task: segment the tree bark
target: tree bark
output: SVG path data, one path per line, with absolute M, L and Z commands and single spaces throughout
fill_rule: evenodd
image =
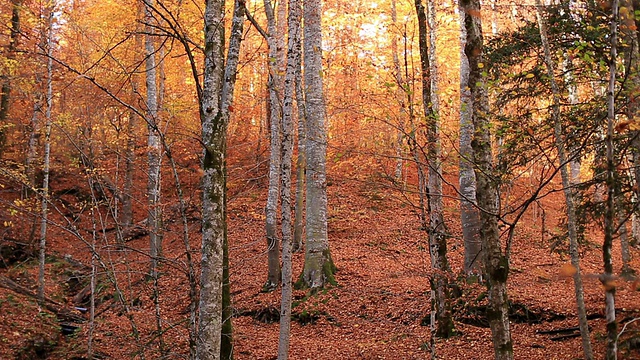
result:
M 148 219 L 151 263 L 150 270 L 150 276 L 155 279 L 157 274 L 158 261 L 162 254 L 162 217 L 160 204 L 161 198 L 161 183 L 160 172 L 162 149 L 158 123 L 158 100 L 156 51 L 154 41 L 154 19 L 151 8 L 154 4 L 154 0 L 144 0 L 145 8 L 145 21 L 146 25 L 145 46 L 146 106 L 146 118 L 148 134 L 148 182 L 147 186 L 148 206 Z
M 302 11 L 299 0 L 289 0 L 289 10 L 288 25 L 289 31 L 286 72 L 284 86 L 284 94 L 282 128 L 283 132 L 282 147 L 281 181 L 282 195 L 281 207 L 282 225 L 282 292 L 278 354 L 278 360 L 284 360 L 288 359 L 290 336 L 292 292 L 292 231 L 291 212 L 291 173 L 293 149 L 293 111 L 295 79 L 298 65 L 300 61 L 300 23 Z
M 325 125 L 325 107 L 323 93 L 322 65 L 321 0 L 305 0 L 303 4 L 304 14 L 304 57 L 305 101 L 307 113 L 306 176 L 307 199 L 306 206 L 306 247 L 304 269 L 300 279 L 300 285 L 309 288 L 314 292 L 328 284 L 335 284 L 334 272 L 336 270 L 330 254 L 327 230 L 327 196 L 326 163 L 327 136 Z
M 202 128 L 202 140 L 204 147 L 203 171 L 202 250 L 199 313 L 196 355 L 197 359 L 220 359 L 223 316 L 224 249 L 227 237 L 226 216 L 226 146 L 227 120 L 221 111 L 221 95 L 224 67 L 224 0 L 208 0 L 205 7 L 204 20 L 205 48 L 203 86 L 200 113 Z
M 502 251 L 498 226 L 498 217 L 499 183 L 494 175 L 495 171 L 493 162 L 488 100 L 485 81 L 481 70 L 484 66 L 481 8 L 479 0 L 461 0 L 461 6 L 465 16 L 464 21 L 467 34 L 467 40 L 464 51 L 469 61 L 470 72 L 467 86 L 469 87 L 473 104 L 472 111 L 474 134 L 471 142 L 473 151 L 477 184 L 476 196 L 481 219 L 480 236 L 485 253 L 484 258 L 485 273 L 487 281 L 489 303 L 488 308 L 488 318 L 492 333 L 495 358 L 500 360 L 505 359 L 513 359 L 513 351 L 508 314 L 508 308 L 507 281 L 509 269 L 509 259 Z
M 447 258 L 447 246 L 446 241 L 447 231 L 443 215 L 441 151 L 437 88 L 437 73 L 435 61 L 435 7 L 432 1 L 428 1 L 429 15 L 427 16 L 422 0 L 415 0 L 415 6 L 418 19 L 421 66 L 422 98 L 425 115 L 427 148 L 428 178 L 426 189 L 426 195 L 429 218 L 428 234 L 432 274 L 431 284 L 436 324 L 434 331 L 436 336 L 447 338 L 453 335 L 454 329 L 449 298 L 447 274 L 450 270 Z M 430 25 L 427 30 L 427 21 Z
M 302 83 L 301 64 L 301 56 L 298 56 L 298 60 L 296 66 L 295 82 L 296 94 L 296 101 L 298 117 L 298 151 L 296 165 L 297 178 L 296 179 L 296 196 L 294 224 L 294 234 L 292 246 L 292 252 L 298 252 L 302 247 L 302 241 L 304 224 L 303 216 L 305 193 L 305 184 L 306 152 L 306 116 L 304 94 Z M 299 39 L 297 47 L 301 47 Z
M 45 23 L 41 35 L 43 37 L 45 46 L 42 50 L 46 52 L 46 68 L 47 74 L 45 99 L 46 103 L 45 116 L 45 130 L 43 170 L 43 182 L 41 192 L 41 217 L 39 247 L 39 259 L 38 288 L 37 292 L 40 303 L 44 303 L 45 299 L 45 262 L 48 212 L 49 192 L 50 159 L 51 155 L 51 139 L 53 96 L 53 38 L 53 3 L 45 8 Z
M 269 94 L 268 111 L 271 131 L 270 140 L 269 182 L 267 203 L 265 208 L 266 222 L 265 226 L 268 250 L 268 277 L 262 291 L 273 291 L 279 286 L 281 274 L 280 263 L 280 251 L 277 227 L 277 210 L 280 193 L 281 141 L 281 109 L 279 93 L 282 89 L 278 64 L 279 59 L 277 25 L 273 6 L 270 0 L 263 0 L 268 24 L 267 26 L 268 60 L 269 80 L 267 85 Z
M 7 132 L 8 126 L 7 122 L 10 108 L 11 78 L 11 74 L 2 74 L 0 77 L 0 158 L 2 158 L 7 142 Z M 7 61 L 14 60 L 20 37 L 20 9 L 22 6 L 22 0 L 12 0 L 12 11 L 9 43 L 6 50 L 6 57 Z
M 617 325 L 615 309 L 615 295 L 616 289 L 611 280 L 613 276 L 612 247 L 614 235 L 615 219 L 615 173 L 613 141 L 613 130 L 615 118 L 615 93 L 618 27 L 619 11 L 619 0 L 611 1 L 612 18 L 610 28 L 611 42 L 609 70 L 610 70 L 607 94 L 607 121 L 606 125 L 607 131 L 605 140 L 606 150 L 606 182 L 607 194 L 605 208 L 603 254 L 604 269 L 603 284 L 605 288 L 605 315 L 607 326 L 607 335 L 605 359 L 610 360 L 617 359 Z
M 552 118 L 554 126 L 555 144 L 557 149 L 566 207 L 569 242 L 569 250 L 571 258 L 571 263 L 575 270 L 575 274 L 573 275 L 578 317 L 584 355 L 587 360 L 593 359 L 585 304 L 583 287 L 580 267 L 580 263 L 576 214 L 572 189 L 572 175 L 569 166 L 570 162 L 567 158 L 564 140 L 562 134 L 561 101 L 561 95 L 559 86 L 555 79 L 555 64 L 552 58 L 550 47 L 547 34 L 547 28 L 543 16 L 543 10 L 541 0 L 536 0 L 537 18 L 542 45 L 544 53 L 545 62 L 552 92 L 553 101 L 552 106 Z
M 472 273 L 482 274 L 482 260 L 483 256 L 481 240 L 479 235 L 480 221 L 479 214 L 476 204 L 476 179 L 473 167 L 473 150 L 471 146 L 471 141 L 474 131 L 472 116 L 473 102 L 469 85 L 469 62 L 464 50 L 467 42 L 467 33 L 464 21 L 465 17 L 464 11 L 460 11 L 461 31 L 460 39 L 461 43 L 460 88 L 460 126 L 459 147 L 460 151 L 459 170 L 460 212 L 464 247 L 464 272 L 468 275 Z

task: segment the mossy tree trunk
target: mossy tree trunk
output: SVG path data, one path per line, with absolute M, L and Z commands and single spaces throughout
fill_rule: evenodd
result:
M 481 7 L 479 0 L 461 0 L 461 9 L 464 13 L 464 17 L 467 39 L 464 50 L 468 60 L 470 69 L 468 83 L 472 104 L 472 115 L 474 130 L 472 141 L 473 156 L 477 186 L 476 192 L 477 204 L 480 210 L 480 236 L 485 254 L 484 258 L 485 274 L 487 282 L 489 303 L 487 314 L 492 333 L 495 359 L 500 360 L 513 360 L 513 350 L 508 313 L 507 281 L 509 270 L 509 260 L 507 256 L 502 250 L 498 225 L 499 211 L 498 207 L 499 193 L 499 184 L 496 176 L 492 151 L 488 99 L 485 80 L 481 70 L 484 66 L 483 43 Z
M 322 64 L 321 0 L 305 0 L 303 4 L 304 14 L 304 61 L 305 101 L 307 118 L 306 167 L 306 228 L 305 261 L 303 272 L 300 278 L 299 285 L 315 291 L 330 283 L 335 283 L 334 273 L 335 269 L 330 253 L 327 229 L 327 195 L 326 162 L 327 137 L 325 125 L 325 107 L 323 93 Z

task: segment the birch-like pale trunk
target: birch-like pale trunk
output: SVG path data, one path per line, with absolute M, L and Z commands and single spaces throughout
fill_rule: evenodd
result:
M 427 149 L 426 160 L 428 167 L 428 176 L 425 195 L 427 202 L 429 221 L 428 227 L 430 256 L 432 273 L 431 283 L 432 295 L 432 322 L 435 317 L 435 327 L 431 327 L 435 336 L 447 338 L 453 335 L 454 329 L 448 291 L 448 282 L 446 273 L 450 271 L 447 258 L 446 229 L 443 214 L 441 148 L 437 88 L 437 66 L 435 54 L 435 41 L 437 36 L 435 22 L 435 7 L 432 0 L 427 1 L 428 15 L 422 0 L 415 0 L 415 6 L 418 20 L 421 67 L 422 99 L 425 116 Z
M 304 94 L 302 83 L 301 56 L 299 56 L 296 66 L 295 82 L 296 94 L 296 101 L 298 117 L 298 151 L 296 163 L 296 171 L 297 175 L 296 184 L 296 198 L 294 216 L 294 234 L 292 246 L 292 251 L 297 252 L 302 249 L 304 224 L 303 217 L 305 193 L 305 181 L 306 155 L 306 116 Z M 299 47 L 301 46 L 299 41 Z
M 268 99 L 270 130 L 270 154 L 268 195 L 265 210 L 265 224 L 268 253 L 268 276 L 262 290 L 267 292 L 275 290 L 279 286 L 281 276 L 280 261 L 280 250 L 277 226 L 277 210 L 280 193 L 281 141 L 281 108 L 279 94 L 281 84 L 278 63 L 279 56 L 277 26 L 274 10 L 271 0 L 264 0 L 264 4 L 267 21 L 268 67 L 269 76 L 268 85 Z
M 159 260 L 162 255 L 162 217 L 160 204 L 161 188 L 160 170 L 162 153 L 162 148 L 158 124 L 158 97 L 156 52 L 153 33 L 154 33 L 152 9 L 155 0 L 144 0 L 145 10 L 145 57 L 146 101 L 146 118 L 148 134 L 147 142 L 148 160 L 148 181 L 147 186 L 148 208 L 148 220 L 151 264 L 150 269 L 150 275 L 154 280 L 157 276 L 157 269 Z
M 45 9 L 45 16 L 46 20 L 41 35 L 45 40 L 45 48 L 41 50 L 46 51 L 46 66 L 47 72 L 45 102 L 46 106 L 45 111 L 45 131 L 43 159 L 43 180 L 41 192 L 41 216 L 39 246 L 39 260 L 38 283 L 37 294 L 39 303 L 44 303 L 45 299 L 45 276 L 46 244 L 48 213 L 49 191 L 50 159 L 51 153 L 51 140 L 53 93 L 53 48 L 54 44 L 53 37 L 53 17 L 55 4 L 51 3 Z
M 473 167 L 473 150 L 471 146 L 471 141 L 474 131 L 472 116 L 473 102 L 469 85 L 469 62 L 465 53 L 465 48 L 467 40 L 467 34 L 464 21 L 465 17 L 464 11 L 460 11 L 460 19 L 461 23 L 460 32 L 461 56 L 460 75 L 460 122 L 459 149 L 460 155 L 459 166 L 460 211 L 464 248 L 464 270 L 465 274 L 482 273 L 482 245 L 479 233 L 480 221 L 479 214 L 476 204 L 476 179 Z
M 472 111 L 474 130 L 472 145 L 477 185 L 476 194 L 480 215 L 481 226 L 479 231 L 484 251 L 484 267 L 487 282 L 489 303 L 487 310 L 496 360 L 513 360 L 513 345 L 511 337 L 508 313 L 509 308 L 507 290 L 507 283 L 509 268 L 509 260 L 507 256 L 502 250 L 498 225 L 498 215 L 499 185 L 494 175 L 495 167 L 492 152 L 488 100 L 485 79 L 482 75 L 484 64 L 481 7 L 479 0 L 461 0 L 461 7 L 464 13 L 464 19 L 467 35 L 467 39 L 464 50 L 468 60 L 470 69 L 468 83 L 473 104 Z
M 605 288 L 605 313 L 607 333 L 605 360 L 617 360 L 617 325 L 615 307 L 615 294 L 616 290 L 613 277 L 612 247 L 614 238 L 615 216 L 615 171 L 613 141 L 615 114 L 615 93 L 617 50 L 619 10 L 619 0 L 613 0 L 611 4 L 612 16 L 610 27 L 610 44 L 609 75 L 607 93 L 607 116 L 605 144 L 606 148 L 606 183 L 607 195 L 605 205 L 604 234 L 604 240 L 602 248 L 603 254 L 604 270 L 602 281 Z
M 322 36 L 321 19 L 322 9 L 320 0 L 304 0 L 303 5 L 304 12 L 303 17 L 305 26 L 303 32 L 305 99 L 307 119 L 306 176 L 307 199 L 306 204 L 306 233 L 305 260 L 303 272 L 300 279 L 300 285 L 311 289 L 312 293 L 330 283 L 335 283 L 334 273 L 335 269 L 330 253 L 327 229 L 327 195 L 326 162 L 327 137 L 325 121 L 325 108 L 323 92 L 322 65 Z
M 399 103 L 400 107 L 396 132 L 396 141 L 395 145 L 396 149 L 396 157 L 395 180 L 397 184 L 403 184 L 403 178 L 404 150 L 403 145 L 406 110 L 406 105 L 404 104 L 405 92 L 405 82 L 402 75 L 398 53 L 398 47 L 397 36 L 395 31 L 398 27 L 397 18 L 396 0 L 391 0 L 391 20 L 394 28 L 391 32 L 391 48 L 393 63 L 393 68 L 395 73 L 396 89 L 396 96 Z
M 282 128 L 282 150 L 281 181 L 282 195 L 281 206 L 282 228 L 282 291 L 278 353 L 278 360 L 287 360 L 289 351 L 291 320 L 292 290 L 292 232 L 291 209 L 291 178 L 293 147 L 293 116 L 295 81 L 296 74 L 300 57 L 300 43 L 301 39 L 300 30 L 300 23 L 302 16 L 302 10 L 299 0 L 289 0 L 289 7 L 288 26 L 289 30 L 286 72 L 284 82 L 284 88 Z
M 581 335 L 584 356 L 586 360 L 594 359 L 591 345 L 584 296 L 583 284 L 581 275 L 576 213 L 572 185 L 572 178 L 563 135 L 561 112 L 561 94 L 559 86 L 555 79 L 555 63 L 552 58 L 547 32 L 547 28 L 543 16 L 543 8 L 540 0 L 536 0 L 537 18 L 547 72 L 549 78 L 553 101 L 552 106 L 552 120 L 554 125 L 555 145 L 557 150 L 567 215 L 567 222 L 571 263 L 575 270 L 573 277 L 579 324 Z
M 202 249 L 198 329 L 196 344 L 196 358 L 204 360 L 221 359 L 221 342 L 223 322 L 223 296 L 224 250 L 227 235 L 226 218 L 226 146 L 227 120 L 221 111 L 221 96 L 224 71 L 224 0 L 208 0 L 205 7 L 204 20 L 205 47 L 203 84 L 200 114 L 202 126 L 202 142 L 204 146 L 203 172 Z

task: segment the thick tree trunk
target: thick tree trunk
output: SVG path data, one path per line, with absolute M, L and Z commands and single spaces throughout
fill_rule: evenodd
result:
M 221 97 L 224 66 L 224 25 L 224 0 L 207 0 L 204 17 L 205 41 L 204 75 L 200 113 L 202 125 L 202 139 L 204 147 L 203 173 L 202 248 L 199 313 L 196 355 L 198 359 L 220 359 L 223 318 L 224 249 L 226 245 L 227 232 L 226 221 L 226 142 L 227 120 L 221 111 Z
M 268 25 L 267 29 L 268 35 L 267 39 L 269 52 L 268 57 L 269 80 L 268 84 L 269 102 L 268 100 L 270 128 L 270 156 L 268 197 L 265 209 L 266 221 L 266 234 L 268 250 L 268 277 L 262 291 L 273 291 L 279 286 L 281 274 L 280 263 L 280 251 L 277 227 L 277 210 L 280 193 L 281 139 L 281 109 L 279 93 L 282 90 L 278 65 L 279 52 L 277 47 L 278 43 L 277 26 L 274 10 L 271 0 L 264 0 L 264 4 Z
M 568 166 L 570 162 L 568 161 L 562 133 L 562 129 L 560 89 L 555 79 L 555 64 L 552 57 L 547 35 L 546 24 L 543 17 L 543 8 L 540 0 L 536 0 L 537 16 L 541 40 L 543 47 L 546 66 L 553 97 L 552 110 L 555 138 L 555 143 L 558 153 L 558 157 L 565 199 L 567 215 L 567 221 L 571 262 L 575 270 L 573 277 L 577 308 L 584 355 L 587 360 L 593 359 L 585 304 L 583 287 L 580 266 L 580 261 L 578 245 L 577 221 L 574 202 L 574 197 L 572 191 L 572 175 Z
M 485 81 L 481 70 L 484 64 L 481 8 L 479 0 L 461 0 L 461 6 L 465 16 L 465 25 L 467 33 L 467 41 L 465 47 L 465 53 L 469 61 L 470 72 L 467 86 L 471 92 L 473 125 L 475 130 L 472 142 L 477 183 L 476 197 L 480 212 L 481 225 L 480 230 L 480 236 L 483 244 L 485 273 L 487 280 L 489 305 L 488 310 L 488 315 L 494 347 L 495 359 L 513 359 L 513 347 L 511 338 L 508 311 L 507 281 L 509 269 L 509 260 L 502 250 L 500 240 L 500 233 L 498 227 L 498 215 L 499 185 L 494 175 L 495 171 L 493 161 L 490 128 L 488 99 L 485 86 Z
M 291 172 L 293 149 L 293 111 L 295 79 L 298 65 L 300 61 L 300 23 L 302 12 L 299 0 L 289 0 L 289 10 L 288 25 L 289 31 L 286 72 L 284 86 L 282 155 L 281 177 L 282 195 L 281 207 L 282 225 L 282 296 L 280 318 L 280 327 L 278 353 L 278 360 L 284 360 L 288 359 L 290 337 L 292 290 L 292 229 L 291 216 Z
M 336 269 L 331 258 L 327 230 L 327 199 L 326 160 L 327 138 L 325 123 L 325 107 L 323 94 L 322 63 L 321 4 L 320 0 L 305 0 L 303 4 L 304 14 L 304 57 L 305 101 L 307 113 L 306 176 L 307 199 L 306 204 L 306 247 L 304 269 L 300 279 L 300 285 L 315 291 L 330 283 L 335 283 L 334 273 Z
M 469 85 L 469 62 L 464 51 L 467 39 L 467 34 L 465 24 L 465 13 L 460 10 L 461 33 L 460 94 L 460 124 L 459 147 L 460 151 L 459 170 L 460 212 L 464 247 L 464 274 L 482 273 L 482 260 L 483 256 L 481 240 L 479 235 L 480 221 L 479 214 L 476 204 L 476 179 L 473 167 L 473 150 L 471 146 L 471 141 L 474 131 L 472 116 L 473 102 Z

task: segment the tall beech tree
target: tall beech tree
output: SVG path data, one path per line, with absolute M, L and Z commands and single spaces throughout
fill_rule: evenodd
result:
M 498 224 L 499 211 L 498 207 L 499 193 L 499 184 L 495 172 L 491 138 L 489 114 L 489 106 L 485 79 L 483 72 L 484 63 L 481 6 L 479 0 L 460 0 L 461 9 L 464 13 L 464 21 L 467 37 L 464 51 L 469 62 L 469 77 L 467 85 L 470 90 L 472 105 L 472 119 L 474 130 L 472 141 L 473 159 L 477 184 L 476 192 L 477 204 L 480 210 L 480 218 L 481 224 L 479 232 L 484 252 L 484 263 L 488 292 L 488 318 L 491 329 L 495 356 L 496 360 L 504 360 L 513 359 L 513 350 L 508 313 L 509 308 L 507 292 L 507 281 L 509 270 L 509 259 L 502 249 Z
M 38 286 L 37 290 L 38 300 L 43 305 L 45 301 L 45 263 L 48 216 L 49 209 L 50 193 L 49 183 L 50 179 L 51 147 L 51 131 L 53 123 L 52 115 L 53 101 L 53 53 L 54 41 L 53 34 L 55 2 L 49 2 L 43 8 L 41 29 L 40 33 L 41 39 L 41 54 L 46 66 L 45 114 L 45 118 L 43 162 L 43 176 L 41 192 L 41 217 L 40 221 L 39 256 Z
M 426 160 L 428 164 L 428 179 L 425 190 L 429 219 L 428 230 L 430 255 L 432 272 L 431 284 L 432 292 L 432 320 L 436 319 L 435 335 L 441 337 L 451 337 L 454 328 L 449 297 L 447 274 L 450 270 L 447 258 L 447 232 L 443 214 L 441 149 L 437 91 L 434 87 L 437 82 L 437 77 L 435 60 L 435 6 L 429 1 L 429 16 L 427 16 L 422 0 L 415 0 L 415 6 L 418 20 L 421 67 L 422 97 L 425 117 L 427 149 Z M 429 29 L 426 25 L 429 17 Z
M 147 127 L 148 175 L 147 194 L 149 206 L 147 224 L 149 228 L 150 254 L 151 259 L 150 276 L 156 278 L 159 258 L 162 252 L 162 217 L 160 204 L 161 198 L 161 175 L 160 171 L 162 154 L 161 137 L 158 121 L 158 112 L 159 108 L 158 99 L 157 69 L 156 52 L 154 33 L 155 24 L 151 9 L 154 5 L 154 0 L 144 0 L 145 28 L 145 69 L 146 91 L 146 119 Z
M 330 253 L 327 226 L 327 184 L 326 163 L 327 137 L 325 121 L 326 116 L 323 92 L 322 61 L 322 8 L 320 0 L 303 0 L 303 15 L 304 27 L 303 33 L 305 104 L 307 117 L 306 146 L 306 228 L 305 259 L 304 268 L 299 280 L 299 286 L 308 288 L 315 291 L 331 283 L 335 283 L 334 273 L 336 269 Z
M 196 354 L 197 359 L 220 359 L 223 318 L 223 275 L 225 248 L 227 240 L 226 207 L 226 153 L 227 119 L 221 111 L 221 95 L 224 71 L 224 0 L 208 0 L 205 7 L 204 20 L 205 47 L 204 72 L 200 109 L 202 128 L 202 141 L 204 148 L 203 170 L 202 249 L 199 312 Z
M 602 280 L 605 290 L 605 313 L 607 332 L 606 350 L 605 359 L 610 360 L 617 359 L 617 348 L 618 328 L 616 319 L 615 300 L 616 285 L 613 280 L 612 248 L 616 224 L 615 219 L 615 185 L 616 167 L 614 161 L 614 137 L 615 108 L 616 74 L 619 9 L 619 0 L 612 0 L 611 5 L 612 18 L 610 24 L 610 44 L 609 75 L 607 91 L 607 112 L 605 145 L 606 149 L 606 185 L 607 193 L 605 205 L 604 224 L 604 239 L 602 247 L 604 270 Z
M 480 221 L 479 214 L 476 204 L 476 179 L 473 167 L 473 150 L 471 146 L 471 141 L 474 130 L 472 118 L 473 103 L 469 83 L 469 61 L 466 55 L 465 50 L 467 39 L 467 31 L 465 23 L 465 12 L 460 10 L 460 39 L 461 43 L 460 66 L 460 101 L 459 168 L 460 214 L 464 247 L 464 273 L 478 272 L 482 267 L 482 244 L 479 234 Z
M 296 75 L 300 61 L 301 46 L 300 23 L 302 16 L 302 8 L 299 0 L 289 0 L 287 63 L 284 85 L 282 131 L 283 135 L 282 144 L 281 182 L 282 192 L 281 210 L 282 224 L 282 295 L 280 317 L 280 327 L 278 353 L 278 360 L 284 360 L 288 359 L 291 321 L 292 283 L 292 254 L 293 246 L 291 212 L 291 190 L 292 184 L 291 180 L 293 147 L 293 110 Z
M 270 149 L 269 172 L 269 183 L 267 201 L 265 208 L 265 224 L 268 252 L 268 275 L 263 291 L 274 291 L 280 283 L 281 272 L 280 265 L 280 247 L 277 226 L 277 212 L 278 202 L 281 196 L 280 180 L 282 155 L 281 150 L 281 121 L 282 115 L 281 98 L 282 90 L 281 71 L 279 67 L 279 60 L 283 48 L 278 48 L 279 42 L 278 26 L 274 6 L 270 0 L 264 0 L 264 6 L 267 19 L 268 68 L 269 74 L 267 87 L 268 93 L 268 113 L 270 128 Z M 279 4 L 278 8 L 284 5 Z

